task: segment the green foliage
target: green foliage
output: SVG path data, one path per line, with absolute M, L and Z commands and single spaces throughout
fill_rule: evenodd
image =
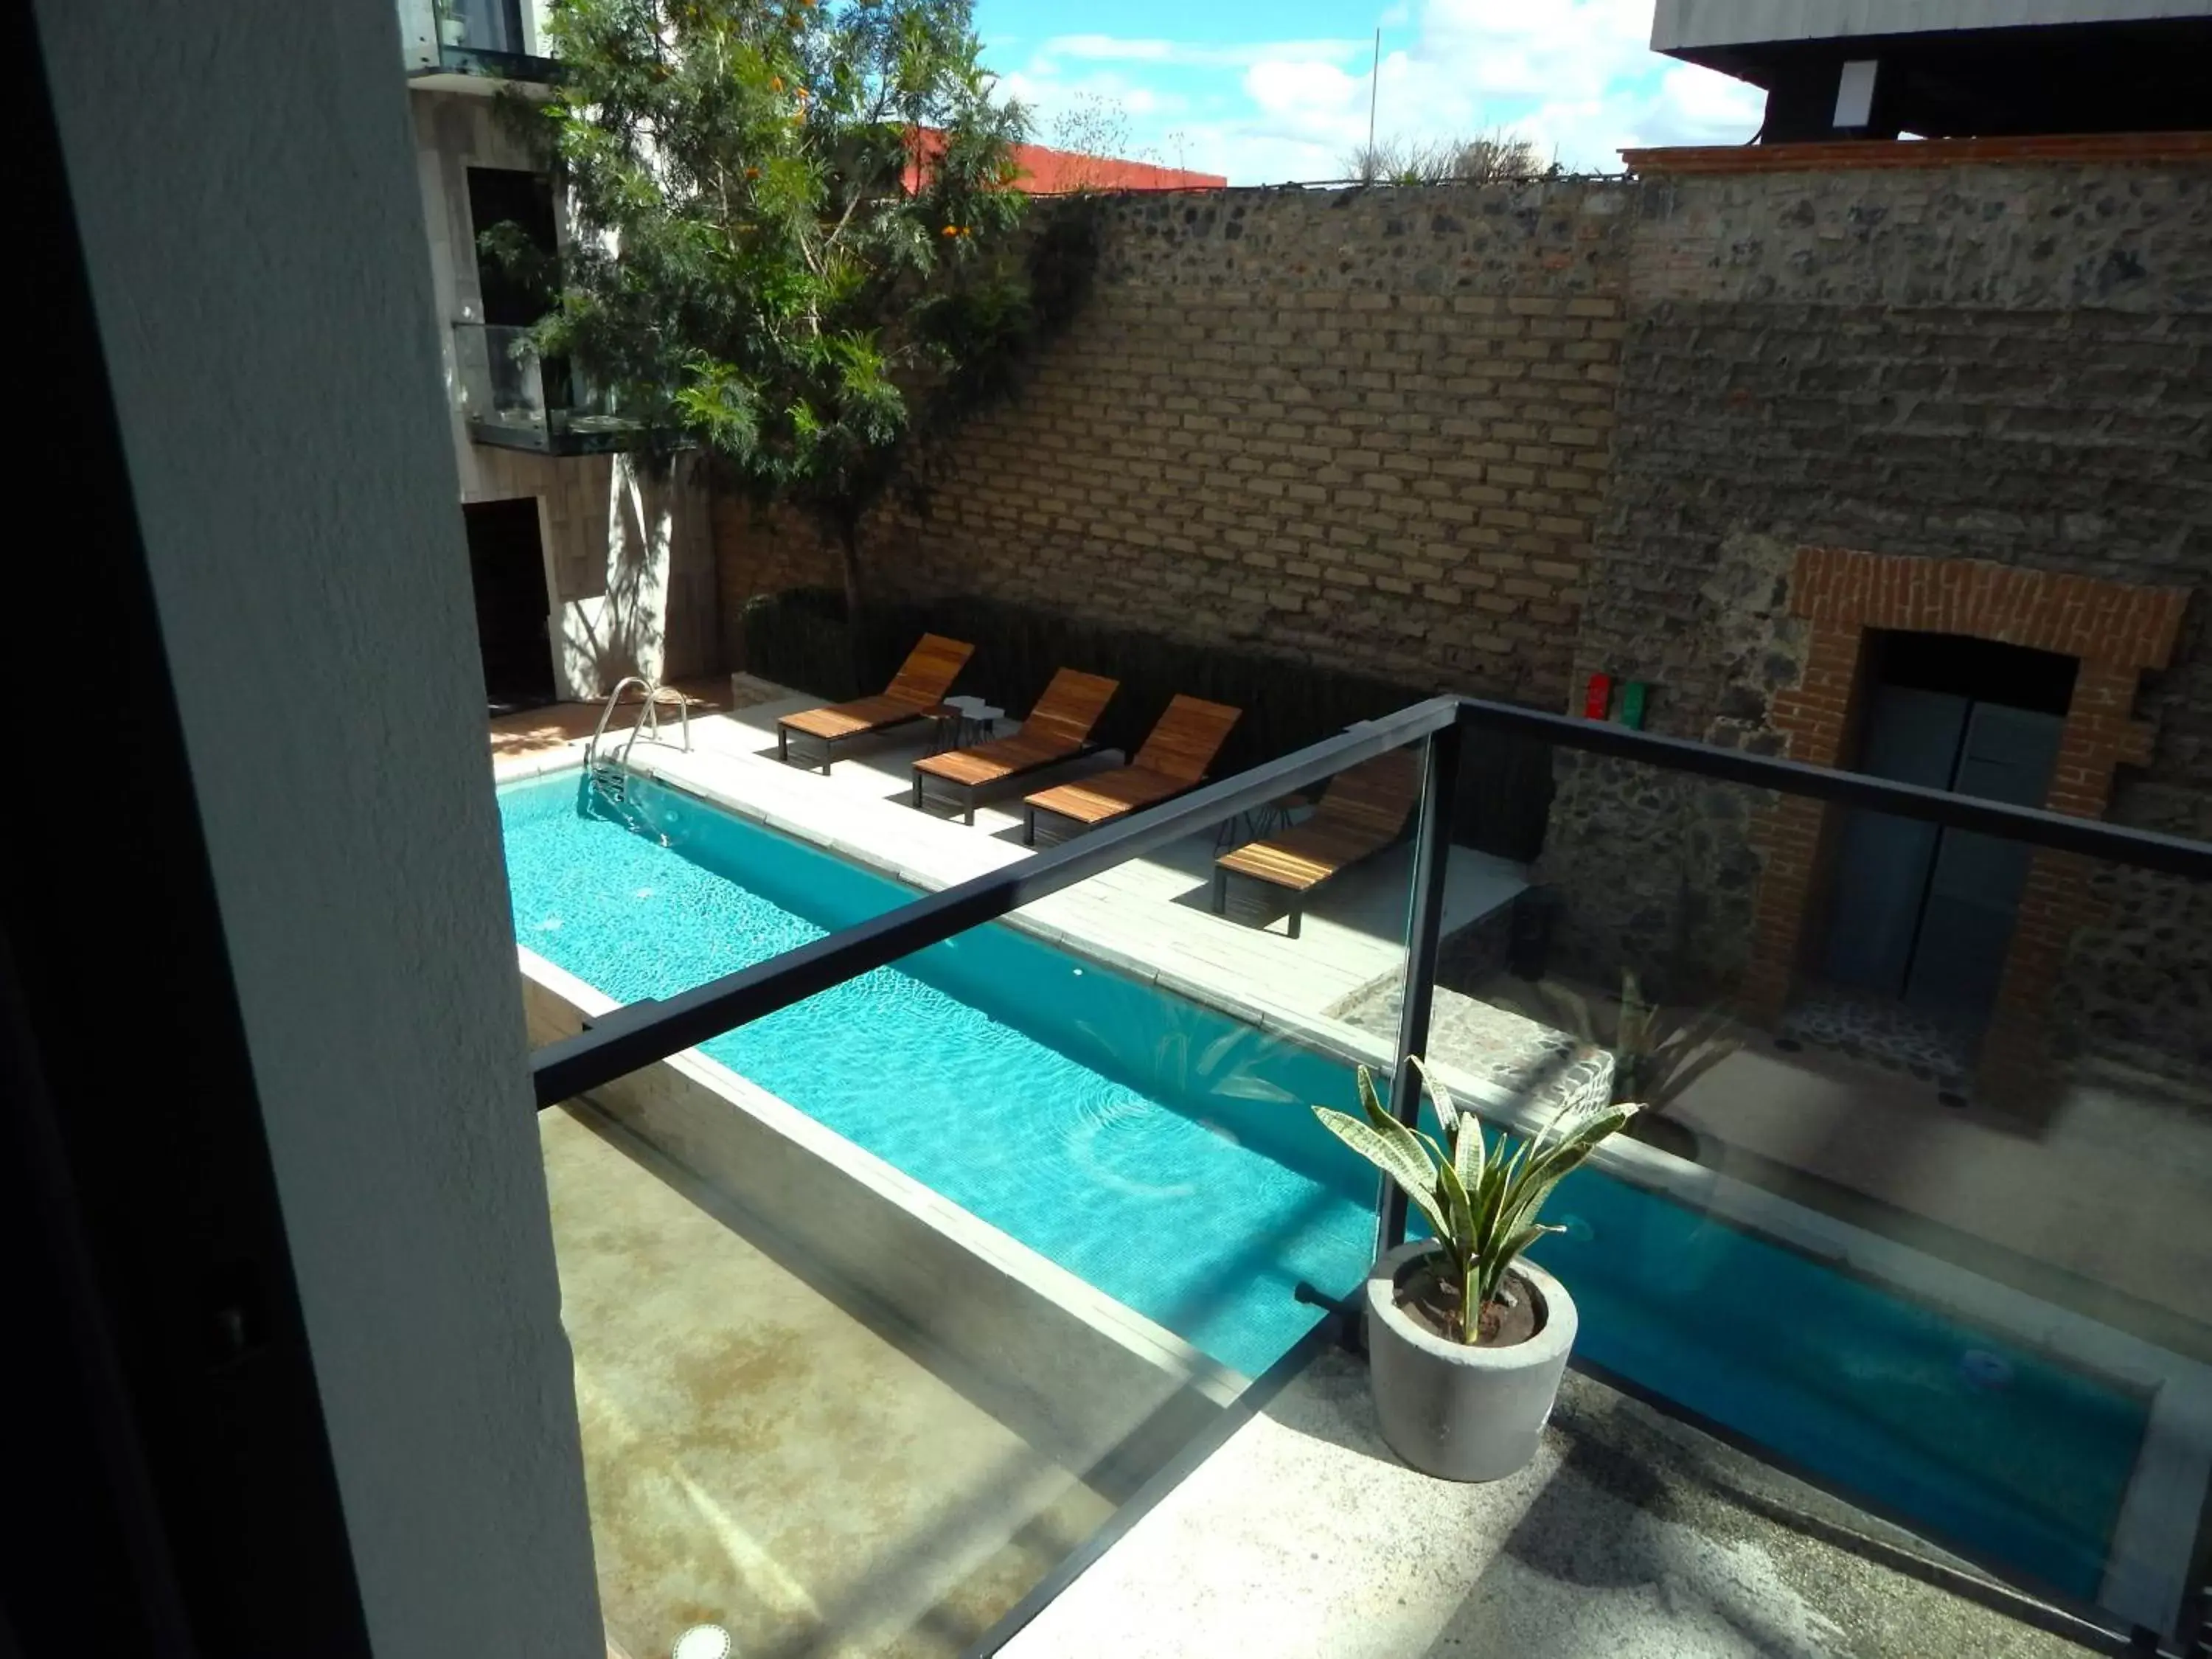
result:
M 1576 1035 L 1586 1052 L 1609 1052 L 1613 1060 L 1612 1099 L 1638 1102 L 1655 1120 L 1676 1103 L 1692 1084 L 1741 1048 L 1723 1011 L 1711 1007 L 1690 1012 L 1664 1008 L 1645 996 L 1637 974 L 1624 969 L 1620 1000 L 1603 1012 L 1582 994 L 1556 981 L 1544 981 L 1536 988 L 1543 1006 L 1538 1009 L 1516 1008 L 1532 1018 L 1557 1018 Z
M 1408 686 L 1210 642 L 1187 642 L 1087 623 L 1065 615 L 971 595 L 872 605 L 866 615 L 857 664 L 848 643 L 844 607 L 836 592 L 816 587 L 755 597 L 741 617 L 744 667 L 765 678 L 836 701 L 881 690 L 921 633 L 933 632 L 978 645 L 957 687 L 1017 713 L 1025 711 L 1060 665 L 1112 675 L 1121 685 L 1096 730 L 1100 742 L 1132 753 L 1178 691 L 1244 709 L 1218 759 L 1214 775 L 1226 776 L 1425 699 L 1437 688 Z M 1459 795 L 1452 818 L 1455 840 L 1504 858 L 1532 862 L 1540 853 L 1553 795 L 1552 751 L 1541 741 L 1474 730 L 1463 740 Z
M 1027 121 L 980 64 L 969 0 L 552 0 L 547 32 L 563 72 L 552 96 L 522 115 L 550 151 L 567 185 L 570 222 L 554 310 L 536 331 L 541 352 L 572 361 L 661 452 L 690 442 L 711 450 L 726 477 L 757 499 L 799 505 L 851 554 L 857 520 L 896 473 L 902 445 L 995 388 L 1031 328 L 1028 281 L 1013 236 L 1024 212 L 1012 155 Z
M 1386 138 L 1348 151 L 1343 164 L 1346 177 L 1368 185 L 1419 185 L 1454 182 L 1482 183 L 1528 180 L 1561 176 L 1563 170 L 1555 159 L 1547 163 L 1533 140 L 1519 135 L 1498 131 L 1430 142 L 1403 138 Z
M 1459 1290 L 1459 1338 L 1468 1346 L 1479 1342 L 1480 1310 L 1498 1300 L 1509 1271 L 1520 1256 L 1547 1233 L 1562 1231 L 1537 1219 L 1552 1191 L 1605 1139 L 1627 1124 L 1638 1109 L 1635 1105 L 1583 1102 L 1564 1105 L 1539 1133 L 1514 1146 L 1503 1133 L 1486 1138 L 1475 1115 L 1459 1107 L 1444 1086 L 1415 1060 L 1414 1066 L 1435 1107 L 1443 1139 L 1401 1123 L 1382 1106 L 1370 1068 L 1360 1066 L 1357 1077 L 1362 1118 L 1318 1105 L 1312 1109 L 1325 1127 L 1393 1181 L 1420 1211 L 1437 1242 L 1451 1285 Z

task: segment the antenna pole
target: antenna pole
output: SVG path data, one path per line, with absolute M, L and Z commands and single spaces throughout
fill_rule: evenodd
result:
M 1382 30 L 1379 25 L 1376 31 L 1373 66 L 1370 78 L 1370 115 L 1367 153 L 1367 170 L 1371 173 L 1375 168 L 1375 155 L 1376 109 L 1379 100 L 1379 69 Z

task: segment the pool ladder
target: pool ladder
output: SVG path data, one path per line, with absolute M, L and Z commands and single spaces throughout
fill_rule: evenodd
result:
M 679 714 L 684 752 L 691 751 L 687 699 L 674 689 L 635 675 L 622 679 L 610 695 L 586 750 L 584 764 L 591 786 L 617 804 L 625 801 L 633 775 L 629 758 L 641 734 L 649 732 L 648 742 L 662 743 L 659 710 L 664 691 L 674 696 Z M 609 727 L 624 692 L 634 685 L 644 695 L 638 717 L 622 740 L 619 750 L 601 753 L 609 734 Z

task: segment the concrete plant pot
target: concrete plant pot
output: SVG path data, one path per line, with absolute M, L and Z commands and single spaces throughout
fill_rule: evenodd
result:
M 1518 1472 L 1534 1459 L 1559 1387 L 1578 1324 L 1575 1307 L 1563 1284 L 1523 1258 L 1513 1273 L 1534 1289 L 1544 1307 L 1543 1323 L 1530 1340 L 1505 1347 L 1468 1346 L 1437 1335 L 1396 1306 L 1395 1286 L 1407 1267 L 1436 1249 L 1431 1240 L 1402 1245 L 1375 1264 L 1365 1285 L 1371 1388 L 1384 1439 L 1407 1464 L 1427 1474 L 1459 1481 L 1495 1480 Z

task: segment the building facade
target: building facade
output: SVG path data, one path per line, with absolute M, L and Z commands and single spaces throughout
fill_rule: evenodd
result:
M 714 558 L 702 465 L 695 454 L 656 465 L 628 450 L 623 426 L 562 365 L 539 362 L 523 338 L 545 303 L 483 258 L 477 238 L 491 223 L 515 223 L 550 253 L 567 234 L 558 192 L 497 94 L 546 84 L 555 67 L 542 53 L 538 7 L 516 0 L 401 0 L 401 30 L 444 367 L 489 694 L 495 708 L 603 697 L 626 675 L 659 682 L 711 670 L 718 653 Z

